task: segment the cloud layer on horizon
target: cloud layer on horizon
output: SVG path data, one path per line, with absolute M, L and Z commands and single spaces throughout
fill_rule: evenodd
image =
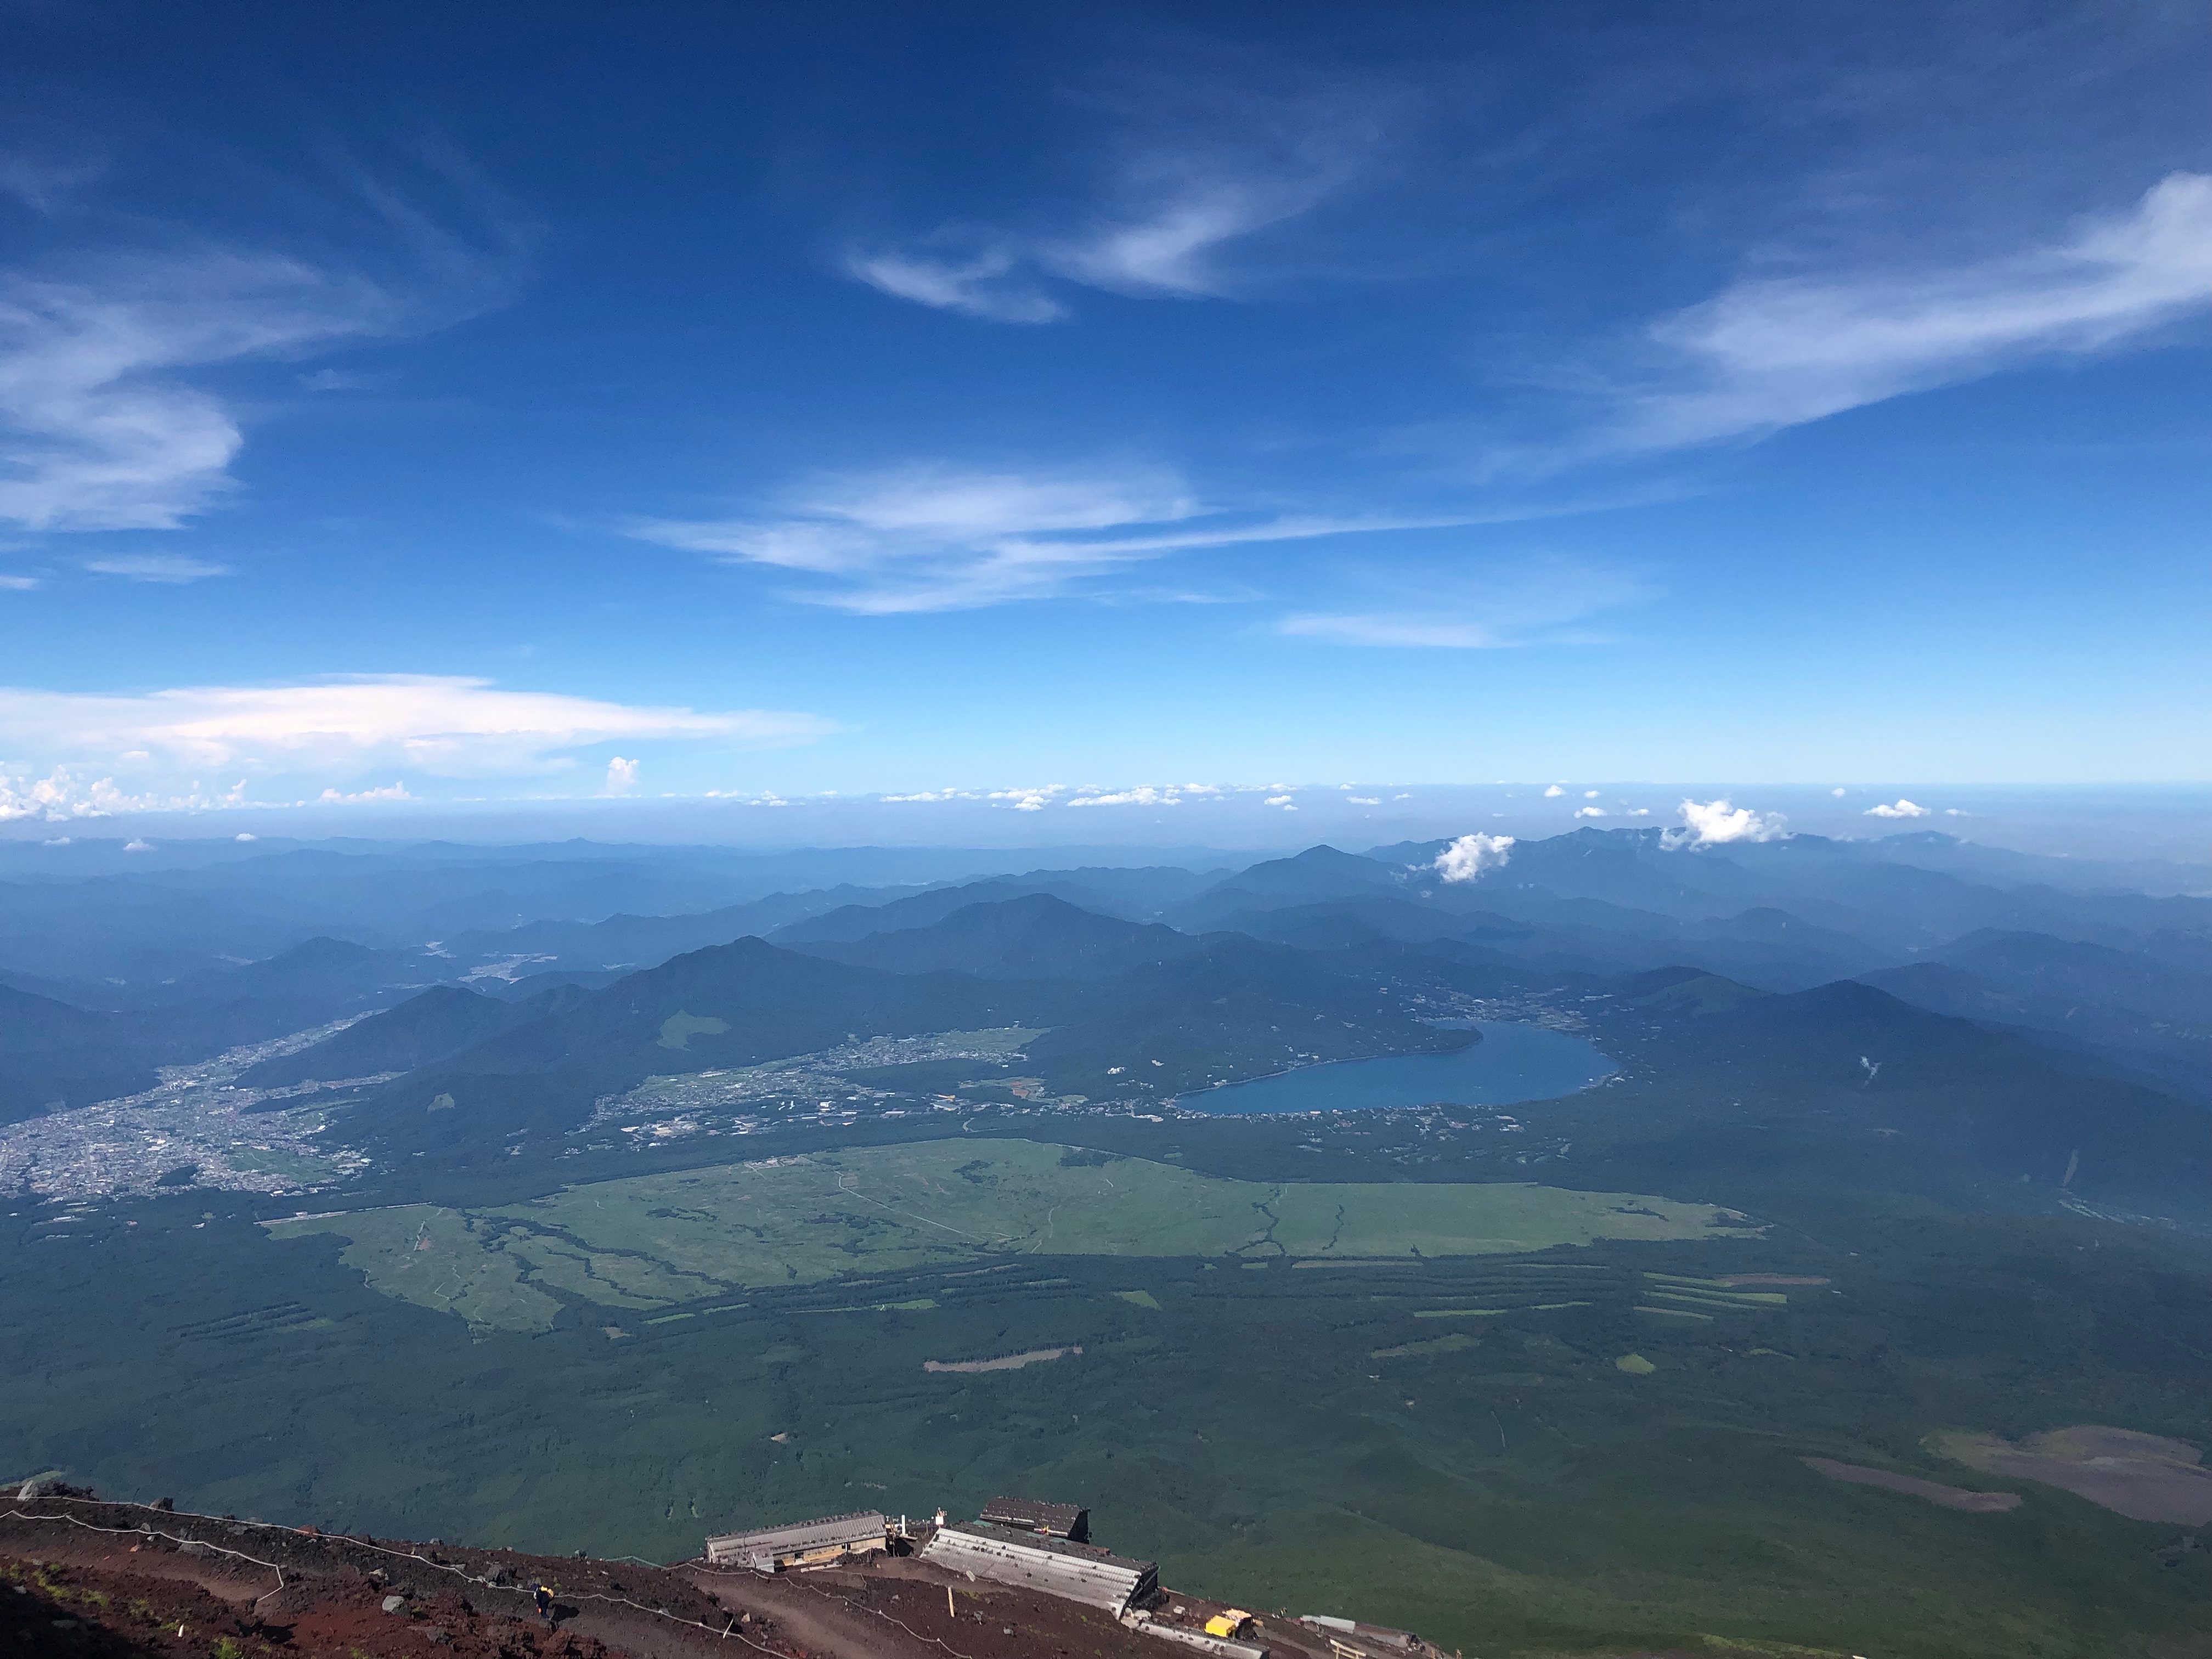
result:
M 757 750 L 811 742 L 836 728 L 819 715 L 763 709 L 720 712 L 623 704 L 562 694 L 501 690 L 487 680 L 465 677 L 390 675 L 338 678 L 290 685 L 185 687 L 122 696 L 0 687 L 0 724 L 12 748 L 0 769 L 0 817 L 88 816 L 117 811 L 245 805 L 249 787 L 283 782 L 325 801 L 409 798 L 376 790 L 349 794 L 337 786 L 390 771 L 446 781 L 563 775 L 580 766 L 575 751 L 611 741 L 664 741 Z M 608 762 L 605 789 L 617 793 L 635 781 L 637 761 L 617 757 Z M 238 781 L 204 787 L 209 775 Z

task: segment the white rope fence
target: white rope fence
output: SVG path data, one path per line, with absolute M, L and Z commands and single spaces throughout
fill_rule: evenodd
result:
M 0 1519 L 17 1519 L 37 1522 L 65 1522 L 88 1531 L 118 1536 L 157 1536 L 196 1550 L 211 1551 L 269 1569 L 277 1575 L 278 1587 L 253 1601 L 253 1607 L 287 1588 L 281 1565 L 210 1541 L 170 1534 L 149 1525 L 129 1528 L 100 1527 L 70 1515 L 32 1514 L 17 1508 L 0 1513 Z M 338 1543 L 398 1559 L 410 1560 L 487 1589 L 528 1595 L 532 1592 L 518 1585 L 500 1585 L 458 1565 L 435 1561 L 414 1552 L 398 1550 L 343 1535 L 300 1533 L 297 1529 L 268 1522 L 226 1521 L 221 1524 L 258 1527 L 290 1536 Z M 578 1590 L 572 1598 L 626 1607 L 647 1615 L 700 1630 L 721 1640 L 732 1637 L 773 1659 L 788 1659 L 787 1656 L 734 1630 L 734 1617 L 724 1630 L 716 1632 L 711 1625 L 640 1603 L 629 1597 Z M 170 1513 L 146 1504 L 59 1498 L 41 1500 L 50 1502 L 99 1502 L 111 1506 L 143 1509 L 155 1514 Z

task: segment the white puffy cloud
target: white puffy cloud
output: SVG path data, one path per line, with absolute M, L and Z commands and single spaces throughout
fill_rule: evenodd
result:
M 1607 811 L 1601 807 L 1586 805 L 1577 809 L 1573 816 L 1577 818 L 1601 818 L 1608 816 Z
M 401 781 L 395 781 L 392 785 L 372 787 L 352 793 L 343 792 L 334 787 L 325 787 L 317 799 L 319 804 L 340 805 L 357 805 L 386 802 L 412 801 L 416 799 Z
M 1785 816 L 1777 813 L 1762 813 L 1748 808 L 1736 808 L 1728 798 L 1701 803 L 1685 799 L 1679 806 L 1683 826 L 1666 832 L 1663 843 L 1671 848 L 1696 848 L 1741 842 L 1763 842 L 1784 837 L 1787 834 Z
M 1493 836 L 1479 832 L 1456 837 L 1437 854 L 1431 866 L 1447 883 L 1470 882 L 1486 871 L 1506 866 L 1516 838 L 1508 836 Z
M 1266 805 L 1286 811 L 1298 811 L 1292 797 L 1287 794 L 1267 797 L 1262 803 Z
M 1181 793 L 1172 786 L 1164 789 L 1150 786 L 1139 786 L 1110 793 L 1085 794 L 1066 802 L 1069 807 L 1133 805 L 1174 805 L 1181 804 Z
M 1830 792 L 1832 798 L 1840 799 L 1844 797 L 1847 792 L 1843 787 L 1833 787 Z
M 1380 798 L 1374 798 L 1354 796 L 1346 796 L 1347 804 L 1367 805 L 1379 805 L 1382 803 Z
M 1945 270 L 1748 279 L 1653 326 L 1651 342 L 1678 365 L 1674 383 L 1632 398 L 1622 420 L 1593 446 L 1602 450 L 1661 450 L 1765 434 L 1910 392 L 1984 376 L 2039 354 L 2081 354 L 2105 349 L 2212 303 L 2212 175 L 2176 171 L 2152 186 L 2128 212 L 2086 223 L 2065 239 L 1984 263 Z
M 994 805 L 1021 811 L 1030 812 L 1043 811 L 1056 796 L 1066 792 L 1066 786 L 1054 784 L 1030 788 L 1016 788 L 989 792 L 986 797 Z
M 194 782 L 178 791 L 146 790 L 135 793 L 118 787 L 113 776 L 93 776 L 65 765 L 53 766 L 44 777 L 33 778 L 27 771 L 0 763 L 0 822 L 29 819 L 53 822 L 104 817 L 127 811 L 204 811 L 244 805 L 245 783 L 242 780 L 227 790 L 208 792 Z
M 1914 818 L 1929 816 L 1933 809 L 1917 805 L 1901 796 L 1893 805 L 1879 803 L 1867 809 L 1863 815 L 1891 819 Z
M 638 778 L 639 763 L 636 759 L 616 756 L 610 758 L 601 793 L 609 796 L 621 795 L 635 787 Z
M 243 804 L 246 782 L 214 793 L 191 780 L 213 773 L 306 784 L 306 793 L 343 800 L 379 798 L 374 789 L 352 795 L 342 785 L 386 769 L 447 779 L 541 775 L 574 768 L 574 750 L 609 741 L 670 740 L 758 748 L 809 741 L 835 728 L 814 714 L 761 710 L 707 713 L 680 708 L 628 705 L 562 694 L 504 690 L 478 678 L 368 675 L 276 686 L 198 686 L 118 696 L 0 688 L 0 732 L 17 755 L 36 757 L 0 770 L 0 814 L 53 817 Z
M 886 803 L 931 803 L 957 801 L 984 801 L 995 809 L 1034 812 L 1058 805 L 1072 807 L 1176 806 L 1188 799 L 1217 797 L 1222 793 L 1219 786 L 1200 783 L 1131 786 L 1113 790 L 1092 785 L 1074 789 L 1062 783 L 987 790 L 963 790 L 953 787 L 879 796 Z
M 1594 799 L 1599 797 L 1601 792 L 1596 789 L 1589 789 L 1583 792 L 1583 797 L 1587 799 Z
M 1556 784 L 1547 786 L 1542 793 L 1545 798 L 1559 798 L 1566 793 L 1563 787 Z

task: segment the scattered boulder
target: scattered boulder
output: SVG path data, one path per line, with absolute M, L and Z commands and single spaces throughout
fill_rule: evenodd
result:
M 19 1501 L 50 1497 L 91 1498 L 95 1496 L 91 1488 L 69 1486 L 57 1475 L 50 1473 L 28 1478 L 22 1482 L 16 1494 Z
M 393 1594 L 384 1597 L 381 1603 L 382 1610 L 387 1613 L 396 1613 L 404 1610 L 407 1603 L 407 1599 L 404 1595 Z

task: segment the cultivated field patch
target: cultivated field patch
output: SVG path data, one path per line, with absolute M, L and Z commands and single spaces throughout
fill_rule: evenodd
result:
M 1466 1351 L 1479 1346 L 1479 1339 L 1463 1333 L 1453 1333 L 1443 1336 L 1418 1340 L 1370 1351 L 1370 1358 L 1408 1358 Z
M 1928 1445 L 1942 1455 L 1985 1473 L 2035 1481 L 2061 1488 L 2130 1519 L 2197 1526 L 2212 1521 L 2212 1470 L 2202 1467 L 2202 1450 L 2183 1441 L 2108 1426 L 2079 1425 L 2036 1435 L 2015 1444 L 1993 1434 L 1946 1433 L 1929 1437 Z
M 1917 1497 L 1946 1508 L 1977 1513 L 2002 1512 L 2019 1507 L 2023 1500 L 2017 1493 L 1971 1491 L 1881 1469 L 1808 1456 L 1800 1460 L 1814 1471 L 1832 1480 L 1884 1489 Z
M 923 1362 L 922 1370 L 933 1373 L 981 1373 L 1019 1370 L 1032 1364 L 1052 1361 L 1071 1354 L 1080 1355 L 1084 1350 L 1078 1345 L 1028 1351 L 1018 1353 L 977 1360 L 945 1362 L 932 1359 Z

